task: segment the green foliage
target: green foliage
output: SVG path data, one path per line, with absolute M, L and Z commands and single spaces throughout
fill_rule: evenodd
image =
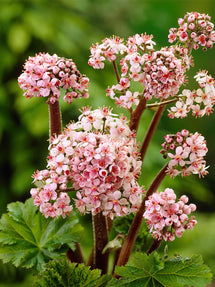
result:
M 45 263 L 49 260 L 55 258 L 63 258 L 68 247 L 75 249 L 75 242 L 79 240 L 82 229 L 81 225 L 79 224 L 75 213 L 72 213 L 71 216 L 66 219 L 61 218 L 55 219 L 50 218 L 46 219 L 43 216 L 33 204 L 33 199 L 29 199 L 24 203 L 18 202 L 12 203 L 8 205 L 8 213 L 2 215 L 0 222 L 0 242 L 2 243 L 0 247 L 0 259 L 2 259 L 4 263 L 11 262 L 17 267 L 18 266 L 29 268 L 33 267 L 40 271 Z
M 45 265 L 45 270 L 39 275 L 35 281 L 34 287 L 51 287 L 49 286 L 56 287 L 99 287 L 106 286 L 107 281 L 110 280 L 111 276 L 105 275 L 101 277 L 101 271 L 97 269 L 93 270 L 90 270 L 90 267 L 87 267 L 82 264 L 77 265 L 76 263 L 71 263 L 67 260 L 53 260 Z
M 118 280 L 113 278 L 107 286 L 110 287 L 120 286 L 133 287 L 137 286 L 148 287 L 185 287 L 183 286 L 191 287 L 189 286 L 201 287 L 205 286 L 211 282 L 212 275 L 208 267 L 202 263 L 203 261 L 200 255 L 195 255 L 190 258 L 183 258 L 179 256 L 173 257 L 166 260 L 162 260 L 156 252 L 155 252 L 147 256 L 146 254 L 136 253 L 126 266 L 120 267 L 116 267 L 116 274 L 122 277 Z
M 152 242 L 152 238 L 150 234 L 147 226 L 145 220 L 143 220 L 141 227 L 136 240 L 135 245 L 134 247 L 136 251 L 140 251 L 144 252 L 147 251 L 150 246 L 150 245 Z M 129 215 L 122 217 L 116 217 L 113 222 L 113 228 L 117 235 L 118 234 L 124 234 L 126 237 L 128 233 L 128 231 L 134 218 L 134 214 L 129 214 Z

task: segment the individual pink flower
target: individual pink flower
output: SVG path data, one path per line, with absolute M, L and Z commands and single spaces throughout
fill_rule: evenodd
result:
M 178 117 L 183 118 L 185 118 L 187 116 L 188 110 L 186 104 L 185 105 L 183 101 L 177 101 L 174 107 L 171 107 L 171 109 L 167 111 L 169 111 L 168 117 L 169 116 L 171 118 L 180 118 Z
M 47 53 L 40 53 L 34 57 L 29 57 L 24 66 L 24 72 L 20 75 L 18 79 L 18 83 L 21 89 L 25 91 L 24 94 L 27 98 L 38 97 L 44 97 L 48 99 L 47 102 L 52 103 L 59 100 L 61 89 L 65 90 L 64 101 L 68 101 L 70 104 L 75 98 L 88 97 L 88 88 L 89 80 L 85 75 L 81 75 L 72 59 L 59 58 L 56 54 L 52 55 L 52 56 Z
M 167 188 L 164 191 L 159 193 L 157 192 L 151 195 L 145 203 L 146 209 L 143 216 L 146 220 L 148 226 L 153 237 L 160 240 L 164 239 L 166 241 L 172 241 L 177 237 L 181 237 L 184 231 L 188 229 L 192 229 L 197 222 L 194 216 L 189 217 L 190 213 L 196 210 L 195 204 L 187 204 L 188 200 L 187 196 L 181 196 L 179 200 L 180 201 L 176 201 L 176 196 L 173 189 Z

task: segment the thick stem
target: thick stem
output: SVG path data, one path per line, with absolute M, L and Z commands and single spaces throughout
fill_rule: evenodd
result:
M 152 244 L 150 248 L 148 249 L 147 254 L 148 255 L 159 248 L 162 242 L 162 238 L 161 240 L 155 239 Z
M 67 258 L 71 261 L 69 262 L 81 263 L 85 263 L 81 248 L 80 244 L 77 241 L 76 244 L 76 248 L 74 252 L 73 250 L 69 248 L 67 252 Z
M 112 62 L 113 64 L 114 71 L 117 79 L 118 84 L 120 82 L 120 78 L 117 66 L 115 61 Z
M 49 121 L 50 133 L 50 137 L 54 136 L 55 134 L 58 135 L 61 133 L 62 126 L 61 121 L 61 113 L 60 108 L 59 101 L 54 102 L 56 103 L 49 103 Z
M 130 120 L 129 126 L 131 130 L 133 130 L 137 131 L 138 129 L 139 124 L 141 116 L 146 106 L 146 100 L 143 96 L 140 100 L 138 105 L 132 114 Z
M 103 252 L 102 252 L 104 248 L 108 242 L 108 226 L 106 217 L 101 213 L 101 212 L 97 214 L 92 216 L 93 221 L 94 241 L 94 248 L 93 265 L 93 269 L 97 268 L 102 270 L 102 274 L 106 274 L 107 273 L 109 252 L 107 250 L 103 255 Z
M 132 251 L 135 242 L 141 225 L 143 219 L 143 215 L 145 211 L 145 203 L 149 196 L 153 194 L 157 189 L 165 177 L 168 164 L 166 164 L 159 172 L 150 186 L 145 196 L 137 213 L 132 223 L 125 241 L 122 247 L 119 258 L 117 264 L 117 266 L 121 266 L 126 264 Z
M 95 246 L 94 246 L 90 254 L 87 262 L 87 266 L 93 266 L 94 257 L 95 251 Z M 113 220 L 110 219 L 110 217 L 107 217 L 106 220 L 108 232 L 108 236 L 110 232 L 112 226 Z
M 160 106 L 157 110 L 151 122 L 148 130 L 144 140 L 140 151 L 141 159 L 143 161 L 148 147 L 154 133 L 161 117 L 163 112 L 165 108 L 165 106 Z

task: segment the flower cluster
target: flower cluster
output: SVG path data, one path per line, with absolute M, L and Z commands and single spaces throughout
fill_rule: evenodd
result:
M 47 97 L 49 103 L 54 103 L 57 99 L 58 101 L 61 93 L 60 88 L 66 91 L 64 98 L 64 101 L 71 103 L 73 99 L 83 97 L 88 98 L 88 87 L 89 79 L 85 76 L 80 74 L 74 62 L 70 59 L 60 58 L 55 54 L 51 56 L 47 53 L 40 53 L 34 57 L 29 57 L 24 66 L 24 72 L 20 75 L 18 79 L 18 83 L 21 89 L 25 91 L 24 94 L 27 98 L 38 97 Z
M 122 59 L 121 64 L 122 77 L 117 85 L 113 85 L 111 88 L 107 89 L 107 94 L 113 99 L 115 99 L 117 104 L 122 107 L 130 109 L 134 103 L 136 106 L 139 102 L 139 97 L 144 96 L 146 100 L 150 100 L 153 96 L 158 99 L 164 100 L 177 94 L 181 86 L 185 81 L 185 73 L 186 69 L 181 59 L 175 57 L 172 51 L 164 48 L 159 51 L 155 51 L 141 55 L 137 52 L 132 53 L 127 55 Z M 138 82 L 145 88 L 142 93 L 137 92 L 131 93 L 130 89 L 131 81 Z
M 59 206 L 58 202 L 65 193 L 69 187 L 77 191 L 75 202 L 76 206 L 81 213 L 85 213 L 90 211 L 95 214 L 101 211 L 112 219 L 115 215 L 123 216 L 136 211 L 140 205 L 143 191 L 137 182 L 138 175 L 140 171 L 141 165 L 138 155 L 138 147 L 136 143 L 135 136 L 128 127 L 125 118 L 117 118 L 106 108 L 91 111 L 85 107 L 78 122 L 69 124 L 63 133 L 57 137 L 52 138 L 49 149 L 47 170 L 39 171 L 34 174 L 34 180 L 43 185 L 35 189 L 31 192 L 34 199 L 35 205 L 40 206 L 40 211 L 46 216 L 58 216 L 60 212 L 57 208 L 56 212 L 54 208 Z M 62 208 L 62 215 L 71 207 L 67 206 L 65 212 Z M 49 190 L 48 197 L 44 196 L 45 191 Z M 50 208 L 54 212 L 50 215 Z
M 126 45 L 128 48 L 128 54 L 132 54 L 139 51 L 145 52 L 149 50 L 153 50 L 154 45 L 156 45 L 156 43 L 151 39 L 153 39 L 153 35 L 147 35 L 146 33 L 144 34 L 140 34 L 142 35 L 136 34 L 131 37 L 129 37 L 126 43 Z
M 168 164 L 168 168 L 167 173 L 171 176 L 176 176 L 180 174 L 182 176 L 187 176 L 191 174 L 198 174 L 200 178 L 208 173 L 207 171 L 206 162 L 204 158 L 208 150 L 206 145 L 206 141 L 202 135 L 197 132 L 193 134 L 185 129 L 175 135 L 170 134 L 165 136 L 165 141 L 162 145 L 163 149 L 162 148 L 161 152 L 164 158 L 170 157 L 170 160 Z
M 40 211 L 46 218 L 51 217 L 55 218 L 56 217 L 61 216 L 64 218 L 72 212 L 73 208 L 73 207 L 70 203 L 70 198 L 66 192 L 63 192 L 58 190 L 58 186 L 53 177 L 53 174 L 48 170 L 43 170 L 41 171 L 37 171 L 33 176 L 36 184 L 40 183 L 41 186 L 38 188 L 32 188 L 30 192 L 32 197 L 34 200 L 34 205 L 36 206 L 40 206 Z
M 121 73 L 119 82 L 106 90 L 108 95 L 115 100 L 118 105 L 127 109 L 131 109 L 133 105 L 138 105 L 140 97 L 145 97 L 146 100 L 150 100 L 153 96 L 158 99 L 166 99 L 171 96 L 175 96 L 178 92 L 180 87 L 185 81 L 185 75 L 186 70 L 190 65 L 190 59 L 188 56 L 188 50 L 181 48 L 163 48 L 159 51 L 154 51 L 153 47 L 155 43 L 152 35 L 142 34 L 137 34 L 131 37 L 130 36 L 124 45 L 122 41 L 119 37 L 109 39 L 105 39 L 101 45 L 98 44 L 93 46 L 91 50 L 91 56 L 88 63 L 95 68 L 104 68 L 104 60 L 115 61 L 118 54 L 123 56 L 120 61 Z M 130 87 L 132 81 L 140 83 L 140 87 L 139 91 L 131 92 Z M 176 53 L 177 57 L 173 54 Z
M 104 61 L 107 60 L 110 62 L 116 61 L 118 53 L 119 54 L 123 54 L 127 49 L 127 48 L 120 37 L 114 37 L 110 38 L 105 38 L 99 46 L 98 42 L 96 45 L 92 45 L 91 50 L 91 56 L 88 62 L 88 64 L 94 68 L 95 69 L 103 69 L 104 67 Z
M 194 226 L 197 222 L 194 216 L 189 217 L 190 213 L 196 210 L 196 204 L 188 204 L 188 197 L 184 195 L 180 197 L 179 201 L 176 201 L 176 196 L 173 189 L 167 188 L 163 192 L 155 193 L 149 197 L 145 204 L 146 210 L 143 216 L 147 220 L 147 224 L 153 237 L 159 240 L 172 241 L 177 237 L 181 237 L 184 231 L 188 229 L 192 230 Z
M 215 84 L 214 80 L 211 76 L 207 75 L 207 71 L 200 71 L 195 77 L 199 85 L 199 89 L 191 91 L 185 88 L 178 97 L 178 101 L 176 102 L 175 106 L 170 108 L 168 116 L 171 118 L 182 118 L 186 117 L 189 112 L 192 111 L 192 115 L 196 117 L 201 117 L 205 115 L 210 115 L 213 111 L 213 106 L 215 103 Z
M 184 18 L 179 18 L 178 20 L 179 28 L 171 28 L 169 31 L 169 42 L 172 43 L 178 40 L 190 49 L 192 48 L 197 49 L 201 46 L 205 48 L 204 49 L 208 48 L 212 48 L 215 41 L 215 37 L 214 24 L 210 22 L 211 18 L 209 15 L 197 13 L 198 12 L 191 12 L 185 14 Z

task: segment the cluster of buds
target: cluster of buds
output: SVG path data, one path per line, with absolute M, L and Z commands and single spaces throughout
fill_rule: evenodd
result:
M 192 115 L 196 117 L 202 117 L 205 115 L 210 115 L 213 111 L 213 107 L 215 103 L 215 83 L 212 77 L 208 75 L 206 71 L 200 71 L 195 77 L 200 87 L 196 90 L 191 91 L 185 88 L 179 96 L 178 95 L 178 100 L 175 104 L 175 106 L 170 108 L 168 116 L 171 118 L 182 118 L 186 117 L 189 112 L 192 111 Z
M 210 22 L 211 18 L 209 15 L 197 13 L 198 12 L 192 12 L 190 13 L 186 13 L 184 17 L 185 18 L 179 18 L 178 20 L 179 28 L 171 28 L 169 31 L 169 42 L 172 43 L 176 41 L 179 41 L 189 48 L 189 50 L 193 48 L 196 50 L 201 46 L 205 49 L 210 48 L 212 48 L 215 41 L 215 37 L 214 24 Z
M 24 72 L 20 75 L 18 79 L 18 83 L 21 89 L 25 91 L 24 94 L 27 98 L 38 97 L 44 97 L 48 98 L 47 103 L 53 103 L 60 99 L 61 89 L 66 91 L 64 98 L 64 101 L 70 104 L 75 98 L 88 97 L 88 88 L 89 80 L 85 75 L 81 75 L 72 59 L 67 59 L 59 57 L 55 54 L 51 56 L 47 53 L 40 53 L 34 57 L 29 57 L 24 66 Z
M 164 191 L 159 193 L 157 192 L 150 196 L 148 200 L 145 202 L 146 210 L 143 216 L 146 220 L 148 226 L 153 237 L 159 240 L 172 241 L 177 237 L 181 237 L 184 231 L 188 229 L 192 230 L 194 226 L 197 222 L 194 216 L 189 217 L 190 213 L 196 210 L 195 204 L 188 204 L 188 197 L 184 195 L 180 197 L 179 201 L 176 201 L 176 195 L 173 189 L 167 188 Z
M 155 51 L 151 53 L 144 53 L 141 57 L 135 54 L 127 55 L 124 59 L 122 67 L 124 77 L 128 76 L 128 78 L 138 82 L 142 85 L 144 85 L 144 89 L 143 94 L 146 100 L 150 100 L 153 96 L 158 99 L 167 99 L 168 97 L 176 95 L 180 87 L 185 81 L 184 73 L 186 72 L 182 63 L 182 60 L 175 57 L 172 51 L 164 48 L 159 51 Z M 128 67 L 127 73 L 125 67 L 125 66 Z M 118 87 L 111 87 L 116 89 Z
M 73 190 L 77 190 L 75 202 L 77 208 L 81 213 L 92 212 L 94 215 L 101 211 L 106 215 L 113 219 L 114 215 L 121 216 L 137 211 L 142 199 L 143 189 L 138 185 L 137 180 L 141 167 L 141 162 L 138 155 L 138 148 L 134 134 L 130 131 L 124 118 L 116 118 L 107 108 L 91 111 L 85 108 L 78 122 L 69 124 L 61 135 L 52 138 L 50 143 L 47 170 L 37 171 L 33 176 L 35 181 L 40 183 L 40 187 L 33 189 L 31 193 L 34 199 L 35 205 L 40 206 L 40 210 L 46 217 L 50 216 L 54 217 L 66 213 L 63 209 L 61 214 L 59 210 L 55 208 L 63 193 L 63 196 L 70 185 Z M 49 192 L 49 197 L 43 197 L 44 190 L 50 190 L 50 185 L 54 193 Z
M 175 176 L 179 175 L 183 176 L 187 176 L 191 174 L 197 174 L 202 177 L 208 173 L 207 171 L 206 162 L 204 158 L 208 150 L 206 145 L 206 141 L 202 135 L 197 132 L 193 134 L 188 131 L 184 129 L 181 131 L 174 135 L 170 134 L 165 136 L 165 141 L 162 145 L 163 149 L 161 151 L 161 155 L 162 153 L 164 158 L 170 157 L 168 165 L 167 173 L 171 176 Z

